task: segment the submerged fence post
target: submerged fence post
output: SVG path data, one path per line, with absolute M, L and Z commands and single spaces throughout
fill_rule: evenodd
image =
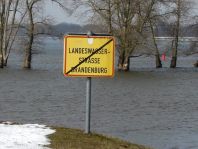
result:
M 91 77 L 89 77 L 87 78 L 86 87 L 86 127 L 85 125 L 86 129 L 85 127 L 85 133 L 89 134 L 90 133 L 90 129 L 91 115 Z

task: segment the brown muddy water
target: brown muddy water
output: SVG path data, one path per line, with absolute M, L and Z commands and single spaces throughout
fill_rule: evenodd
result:
M 192 64 L 197 58 L 195 55 L 190 57 L 183 57 L 179 58 L 178 69 L 171 69 L 167 68 L 159 69 L 154 69 L 154 59 L 149 57 L 144 57 L 136 58 L 131 60 L 132 66 L 131 71 L 126 73 L 122 72 L 116 72 L 114 78 L 96 78 L 92 79 L 92 107 L 91 130 L 100 133 L 124 139 L 128 141 L 150 146 L 156 149 L 198 149 L 198 69 L 192 68 Z M 33 56 L 33 70 L 21 70 L 22 59 L 20 54 L 14 53 L 11 55 L 8 67 L 0 71 L 0 121 L 10 121 L 22 123 L 36 123 L 84 129 L 85 122 L 85 94 L 86 78 L 64 78 L 62 74 L 62 41 L 50 41 L 43 49 L 40 54 Z M 165 67 L 169 65 L 168 62 L 163 62 Z M 15 58 L 16 54 L 19 57 Z

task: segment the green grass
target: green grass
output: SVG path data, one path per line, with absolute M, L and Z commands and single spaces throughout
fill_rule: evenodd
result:
M 83 131 L 74 129 L 58 128 L 52 128 L 56 130 L 56 132 L 55 133 L 48 136 L 51 141 L 51 145 L 49 147 L 53 149 L 152 149 L 141 145 L 134 144 L 114 138 L 107 137 L 102 135 L 94 134 L 85 134 Z

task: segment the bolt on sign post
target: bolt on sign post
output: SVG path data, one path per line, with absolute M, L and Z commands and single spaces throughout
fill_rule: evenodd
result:
M 65 36 L 64 39 L 64 43 L 63 70 L 63 74 L 67 77 L 87 77 L 87 82 L 86 87 L 87 85 L 86 96 L 86 120 L 85 133 L 90 133 L 90 126 L 91 104 L 91 78 L 94 77 L 113 77 L 114 75 L 114 63 L 115 45 L 115 41 L 113 37 L 108 35 L 100 34 L 93 34 L 90 32 L 87 34 L 70 34 Z

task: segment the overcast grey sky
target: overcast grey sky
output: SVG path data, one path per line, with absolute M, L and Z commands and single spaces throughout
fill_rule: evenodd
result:
M 54 23 L 56 24 L 62 22 L 68 22 L 72 20 L 67 19 L 69 20 L 65 19 L 68 17 L 63 10 L 59 7 L 57 6 L 59 5 L 50 2 L 46 2 L 45 5 L 45 11 L 43 12 L 47 13 L 45 14 L 53 17 L 55 22 Z
M 57 24 L 63 22 L 78 24 L 86 24 L 85 20 L 87 19 L 82 19 L 83 17 L 81 10 L 80 10 L 72 15 L 72 16 L 67 15 L 59 6 L 58 8 L 58 4 L 57 4 L 47 1 L 45 4 L 44 10 L 45 14 L 53 17 L 54 19 L 54 24 Z M 198 0 L 186 0 L 189 1 L 194 1 L 195 3 L 196 4 L 192 5 L 193 9 L 192 7 L 192 13 L 194 14 L 198 14 Z
M 81 10 L 79 10 L 75 13 L 71 15 L 69 15 L 61 8 L 60 8 L 58 4 L 54 3 L 48 1 L 48 2 L 45 3 L 45 8 L 44 6 L 45 11 L 44 11 L 46 15 L 52 16 L 54 19 L 54 23 L 57 24 L 63 22 L 78 24 L 85 24 L 85 21 L 82 20 L 86 20 L 81 18 L 83 17 L 79 15 L 82 14 Z

